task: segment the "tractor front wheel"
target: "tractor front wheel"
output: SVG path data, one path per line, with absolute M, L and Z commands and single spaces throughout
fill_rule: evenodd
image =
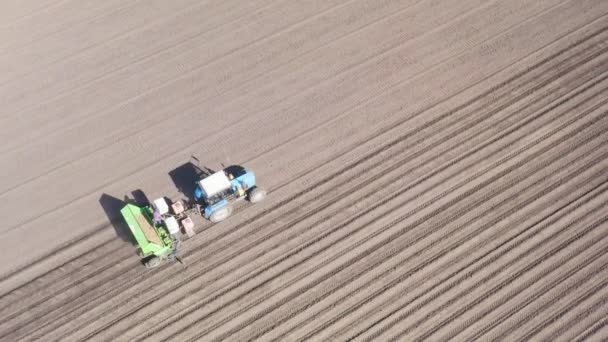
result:
M 229 217 L 232 213 L 232 207 L 229 205 L 225 207 L 220 209 L 219 209 L 212 214 L 209 218 L 211 222 L 216 223 L 217 223 L 224 220 Z
M 256 187 L 252 189 L 251 189 L 248 194 L 248 198 L 251 203 L 256 203 L 262 201 L 266 196 L 266 191 L 262 189 Z

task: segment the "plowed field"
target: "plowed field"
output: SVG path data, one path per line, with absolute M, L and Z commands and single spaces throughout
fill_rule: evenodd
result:
M 602 0 L 254 0 L 104 0 L 8 0 L 0 4 L 0 218 L 0 256 L 0 341 L 294 341 L 299 340 L 332 341 L 604 340 L 608 338 L 608 1 Z M 150 271 L 143 267 L 118 211 L 126 198 L 189 197 L 174 172 L 194 155 L 211 170 L 233 163 L 251 167 L 269 195 L 263 203 L 240 206 L 234 215 L 220 224 L 203 223 L 183 245 L 182 263 L 168 263 Z

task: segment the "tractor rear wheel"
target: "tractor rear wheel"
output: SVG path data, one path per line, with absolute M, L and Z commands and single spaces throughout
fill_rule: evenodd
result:
M 217 223 L 224 220 L 229 217 L 232 213 L 233 209 L 230 205 L 226 206 L 226 207 L 219 209 L 212 214 L 209 218 L 211 222 L 216 223 Z
M 256 203 L 262 201 L 266 196 L 266 191 L 262 189 L 256 187 L 252 189 L 251 189 L 248 194 L 248 198 L 251 203 Z
M 154 268 L 160 265 L 161 264 L 161 260 L 159 257 L 153 256 L 145 261 L 144 264 L 148 269 Z

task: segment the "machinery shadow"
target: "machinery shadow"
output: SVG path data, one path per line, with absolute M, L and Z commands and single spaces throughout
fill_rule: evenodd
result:
M 121 215 L 120 210 L 128 203 L 143 205 L 149 203 L 147 198 L 144 192 L 140 190 L 137 190 L 132 192 L 133 199 L 126 196 L 122 200 L 104 193 L 100 198 L 99 202 L 115 231 L 118 237 L 136 247 L 137 244 L 128 226 Z
M 130 199 L 125 195 L 124 199 L 125 203 L 130 203 L 135 204 L 140 206 L 144 206 L 149 204 L 151 203 L 147 196 L 141 189 L 138 189 L 131 192 L 132 196 L 132 199 Z
M 200 179 L 205 177 L 215 172 L 215 171 L 207 167 L 200 167 L 190 161 L 169 172 L 169 175 L 178 191 L 184 196 L 188 202 L 194 202 L 194 194 L 196 186 L 196 182 Z

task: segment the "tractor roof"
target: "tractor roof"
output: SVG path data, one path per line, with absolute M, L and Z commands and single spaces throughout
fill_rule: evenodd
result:
M 223 170 L 215 173 L 199 181 L 199 185 L 207 197 L 212 197 L 218 193 L 231 188 L 231 182 Z

